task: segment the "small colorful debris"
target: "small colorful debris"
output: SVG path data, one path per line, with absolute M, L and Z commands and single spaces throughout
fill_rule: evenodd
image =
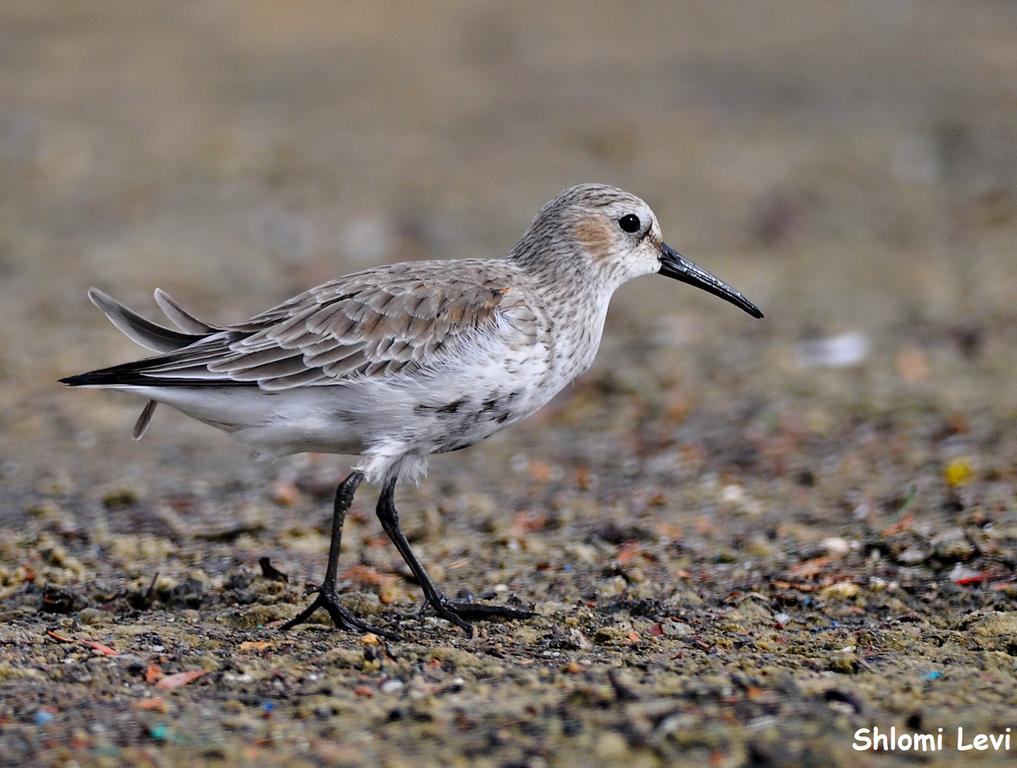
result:
M 981 583 L 989 579 L 989 574 L 985 572 L 972 569 L 958 562 L 950 572 L 949 577 L 951 581 L 960 586 L 968 586 Z
M 119 655 L 118 651 L 111 647 L 96 641 L 88 640 L 78 640 L 64 636 L 52 630 L 48 630 L 46 634 L 52 639 L 60 643 L 69 644 L 78 644 L 83 645 L 104 656 L 114 657 Z
M 207 672 L 204 670 L 191 670 L 177 673 L 163 677 L 156 684 L 156 688 L 163 690 L 172 690 L 186 685 L 202 677 Z
M 165 713 L 167 710 L 166 700 L 160 696 L 138 699 L 134 704 L 134 708 L 144 711 L 155 711 Z
M 970 460 L 965 457 L 957 457 L 948 462 L 944 469 L 944 476 L 948 485 L 953 488 L 960 487 L 966 485 L 973 479 L 974 471 Z
M 55 716 L 50 708 L 41 708 L 35 713 L 34 722 L 37 726 L 44 726 L 53 720 Z
M 111 647 L 95 641 L 84 640 L 86 641 L 81 641 L 81 643 L 91 648 L 102 655 L 107 656 L 116 656 L 120 653 Z

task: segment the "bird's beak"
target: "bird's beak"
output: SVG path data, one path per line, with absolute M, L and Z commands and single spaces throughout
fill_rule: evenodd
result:
M 661 243 L 660 264 L 659 274 L 690 284 L 734 304 L 755 318 L 762 318 L 763 314 L 758 307 L 733 288 L 686 258 L 665 243 Z

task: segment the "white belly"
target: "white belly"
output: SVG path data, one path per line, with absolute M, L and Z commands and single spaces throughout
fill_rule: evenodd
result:
M 466 448 L 538 410 L 591 363 L 600 339 L 603 317 L 590 328 L 581 328 L 581 336 L 553 339 L 543 333 L 537 344 L 513 345 L 504 337 L 489 345 L 463 350 L 440 368 L 406 375 L 355 378 L 331 384 L 268 393 L 256 387 L 123 387 L 137 394 L 163 402 L 191 416 L 226 431 L 240 441 L 271 453 L 322 452 L 365 456 L 360 466 L 371 481 L 379 481 L 393 471 L 410 476 L 422 474 L 426 455 Z

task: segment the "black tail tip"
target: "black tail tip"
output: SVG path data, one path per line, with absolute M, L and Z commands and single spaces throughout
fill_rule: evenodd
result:
M 88 374 L 78 374 L 59 379 L 58 382 L 69 386 L 80 386 L 88 383 Z

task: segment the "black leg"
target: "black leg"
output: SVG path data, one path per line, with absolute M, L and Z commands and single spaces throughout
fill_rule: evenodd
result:
M 353 471 L 337 488 L 334 503 L 329 554 L 325 576 L 315 598 L 310 605 L 295 617 L 284 624 L 281 629 L 285 631 L 305 622 L 320 608 L 324 608 L 338 628 L 354 631 L 371 632 L 387 638 L 394 638 L 392 634 L 374 627 L 353 616 L 349 611 L 340 605 L 335 589 L 336 585 L 342 533 L 345 517 L 358 487 L 364 479 L 364 475 L 359 471 Z
M 377 514 L 384 530 L 394 544 L 422 588 L 427 601 L 439 616 L 460 627 L 472 636 L 473 628 L 469 621 L 497 618 L 521 619 L 533 616 L 533 612 L 500 605 L 490 605 L 468 602 L 458 602 L 450 600 L 438 589 L 414 554 L 400 527 L 398 512 L 394 503 L 395 478 L 385 482 L 377 507 Z

